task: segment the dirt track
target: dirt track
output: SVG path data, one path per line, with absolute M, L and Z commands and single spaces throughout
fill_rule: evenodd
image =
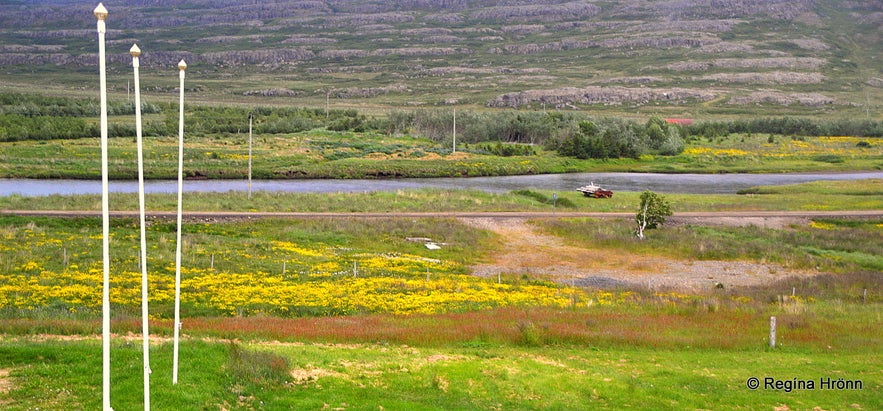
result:
M 499 274 L 525 274 L 531 277 L 547 278 L 560 283 L 584 287 L 599 288 L 636 287 L 654 289 L 672 289 L 696 291 L 711 290 L 720 285 L 728 288 L 769 283 L 788 276 L 806 276 L 820 273 L 790 270 L 775 264 L 740 261 L 685 261 L 656 256 L 649 256 L 622 250 L 607 250 L 589 249 L 568 245 L 560 238 L 540 233 L 523 219 L 464 218 L 465 223 L 476 227 L 493 231 L 507 240 L 503 250 L 494 256 L 493 261 L 471 267 L 475 275 L 494 278 Z

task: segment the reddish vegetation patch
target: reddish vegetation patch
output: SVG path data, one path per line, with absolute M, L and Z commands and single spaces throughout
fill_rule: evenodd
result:
M 384 315 L 308 318 L 198 318 L 186 320 L 183 328 L 197 334 L 234 335 L 239 337 L 287 341 L 341 342 L 370 343 L 383 342 L 414 345 L 439 345 L 468 342 L 507 343 L 515 344 L 530 343 L 625 344 L 656 347 L 673 347 L 685 344 L 697 347 L 729 348 L 750 345 L 755 339 L 750 325 L 746 330 L 745 324 L 758 324 L 757 335 L 762 335 L 765 324 L 762 318 L 750 313 L 730 312 L 694 312 L 687 314 L 656 312 L 615 313 L 544 309 L 503 308 L 488 311 L 431 315 L 397 316 Z

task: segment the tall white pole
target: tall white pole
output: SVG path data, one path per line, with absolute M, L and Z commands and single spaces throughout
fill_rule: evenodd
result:
M 102 321 L 102 353 L 103 373 L 102 395 L 104 411 L 112 411 L 110 404 L 110 300 L 109 296 L 110 274 L 109 240 L 110 236 L 109 229 L 108 170 L 108 134 L 107 99 L 105 49 L 106 19 L 108 12 L 101 2 L 93 11 L 97 19 L 97 29 L 99 40 L 100 101 L 100 129 L 102 192 L 102 240 L 103 262 Z
M 453 112 L 453 145 L 452 152 L 456 154 L 456 109 L 454 109 Z
M 140 90 L 140 78 L 139 71 L 141 50 L 135 43 L 130 50 L 133 61 L 136 128 L 137 161 L 138 173 L 139 212 L 140 222 L 140 245 L 141 287 L 142 301 L 141 305 L 142 317 L 143 363 L 144 409 L 148 411 L 150 407 L 150 377 L 151 371 L 149 357 L 149 334 L 148 285 L 147 251 L 146 232 L 145 201 L 144 179 L 143 150 Z
M 174 319 L 173 331 L 174 335 L 173 342 L 173 368 L 172 383 L 177 385 L 178 375 L 179 341 L 179 334 L 181 326 L 180 315 L 180 294 L 181 272 L 182 235 L 182 211 L 183 177 L 183 166 L 184 146 L 183 142 L 184 134 L 184 84 L 185 72 L 187 65 L 183 59 L 178 63 L 179 73 L 179 88 L 180 92 L 179 96 L 179 145 L 177 214 L 176 257 L 175 288 Z
M 249 112 L 249 132 L 248 155 L 248 199 L 251 199 L 252 185 L 252 131 L 253 117 L 253 113 Z

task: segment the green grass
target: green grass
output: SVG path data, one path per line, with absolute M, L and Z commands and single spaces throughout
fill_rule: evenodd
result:
M 102 366 L 100 341 L 91 338 L 84 341 L 59 341 L 24 338 L 18 339 L 5 338 L 0 348 L 0 360 L 4 369 L 10 371 L 8 379 L 12 381 L 12 391 L 0 393 L 0 400 L 6 410 L 32 410 L 37 408 L 48 410 L 81 409 L 100 409 L 102 402 Z M 182 407 L 193 409 L 237 403 L 237 394 L 229 390 L 233 376 L 224 372 L 229 349 L 223 344 L 191 341 L 181 345 L 180 357 L 188 359 L 180 363 L 180 375 L 189 375 L 186 380 L 182 379 L 176 387 L 171 384 L 172 345 L 167 344 L 151 348 L 151 402 L 154 409 L 172 409 Z M 143 407 L 142 353 L 140 341 L 116 339 L 112 345 L 112 389 L 111 393 L 112 405 L 115 409 L 138 409 Z
M 753 316 L 754 326 L 739 328 L 752 345 L 738 348 L 709 348 L 672 344 L 662 347 L 647 347 L 632 342 L 575 344 L 503 344 L 478 340 L 442 345 L 407 345 L 387 342 L 332 344 L 306 341 L 293 343 L 201 341 L 185 338 L 181 346 L 179 384 L 171 385 L 171 343 L 165 341 L 151 347 L 151 401 L 155 409 L 201 410 L 221 408 L 235 410 L 265 409 L 270 410 L 340 408 L 360 410 L 393 409 L 449 410 L 498 409 L 552 410 L 590 407 L 594 409 L 766 409 L 786 405 L 791 409 L 841 409 L 845 403 L 860 409 L 876 409 L 883 406 L 877 392 L 883 383 L 880 358 L 874 354 L 880 338 L 849 346 L 833 341 L 808 344 L 790 339 L 791 329 L 803 333 L 809 323 L 781 320 L 779 349 L 764 348 L 766 318 Z M 7 373 L 0 399 L 7 410 L 99 408 L 100 401 L 100 342 L 96 339 L 66 341 L 5 336 L 0 345 L 0 361 Z M 112 344 L 112 405 L 117 409 L 137 409 L 142 403 L 141 353 L 139 340 L 123 341 L 117 337 Z M 784 380 L 814 380 L 815 390 L 747 389 L 746 382 L 750 377 Z M 861 381 L 862 389 L 838 391 L 819 389 L 820 377 Z M 879 329 L 878 309 L 857 311 L 870 327 Z M 604 330 L 608 325 L 587 320 L 582 328 Z M 705 315 L 702 321 L 713 324 L 727 315 Z M 693 333 L 713 333 L 722 328 L 706 327 Z M 670 341 L 680 338 L 669 334 Z
M 538 149 L 537 155 L 505 157 L 479 153 L 481 146 L 462 145 L 459 153 L 451 154 L 447 146 L 414 136 L 389 136 L 373 133 L 332 132 L 321 128 L 300 133 L 262 135 L 255 138 L 253 148 L 252 177 L 258 179 L 334 178 L 464 177 L 585 172 L 738 173 L 787 172 L 830 172 L 880 169 L 883 165 L 883 144 L 872 144 L 868 147 L 857 147 L 858 138 L 804 137 L 797 139 L 777 136 L 771 144 L 767 135 L 733 135 L 729 137 L 691 142 L 684 153 L 676 156 L 643 156 L 638 159 L 579 160 Z M 54 178 L 99 179 L 101 170 L 98 142 L 94 139 L 0 142 L 0 178 Z M 218 134 L 209 136 L 186 136 L 184 173 L 187 178 L 246 179 L 248 174 L 248 134 Z M 177 177 L 177 139 L 169 137 L 145 138 L 145 178 L 150 179 L 172 179 Z M 137 179 L 136 151 L 133 138 L 112 138 L 109 142 L 109 179 Z
M 617 191 L 611 199 L 590 199 L 577 192 L 556 192 L 533 189 L 508 193 L 492 193 L 474 190 L 417 189 L 388 192 L 351 193 L 292 193 L 255 191 L 250 200 L 246 192 L 240 191 L 221 193 L 184 193 L 184 211 L 343 212 L 419 212 L 428 210 L 439 211 L 543 211 L 636 212 L 640 193 Z M 740 194 L 664 194 L 672 203 L 674 212 L 745 210 L 797 211 L 842 210 L 870 210 L 883 209 L 883 193 L 879 179 L 832 182 L 816 182 L 782 186 L 757 187 L 745 190 Z M 100 210 L 100 195 L 55 195 L 32 197 L 11 195 L 0 197 L 0 209 L 17 210 Z M 145 207 L 150 211 L 175 211 L 177 206 L 176 194 L 148 194 Z M 109 201 L 113 210 L 137 211 L 137 194 L 111 194 Z M 559 196 L 556 205 L 551 202 L 553 194 Z

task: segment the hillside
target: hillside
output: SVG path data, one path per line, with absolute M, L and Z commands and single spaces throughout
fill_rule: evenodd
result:
M 883 22 L 883 1 L 809 0 L 661 0 L 558 1 L 554 0 L 412 0 L 391 2 L 375 0 L 286 0 L 251 2 L 227 0 L 132 0 L 104 2 L 110 12 L 108 20 L 109 85 L 117 97 L 125 96 L 130 73 L 129 47 L 136 41 L 142 50 L 142 86 L 147 100 L 172 101 L 176 92 L 176 62 L 187 60 L 189 99 L 237 104 L 355 107 L 368 110 L 447 105 L 500 108 L 589 110 L 629 115 L 657 114 L 697 118 L 755 115 L 805 115 L 880 119 L 883 102 L 883 40 L 879 28 Z M 94 96 L 97 44 L 92 3 L 48 0 L 30 2 L 4 2 L 0 7 L 0 80 L 3 90 L 39 92 Z

